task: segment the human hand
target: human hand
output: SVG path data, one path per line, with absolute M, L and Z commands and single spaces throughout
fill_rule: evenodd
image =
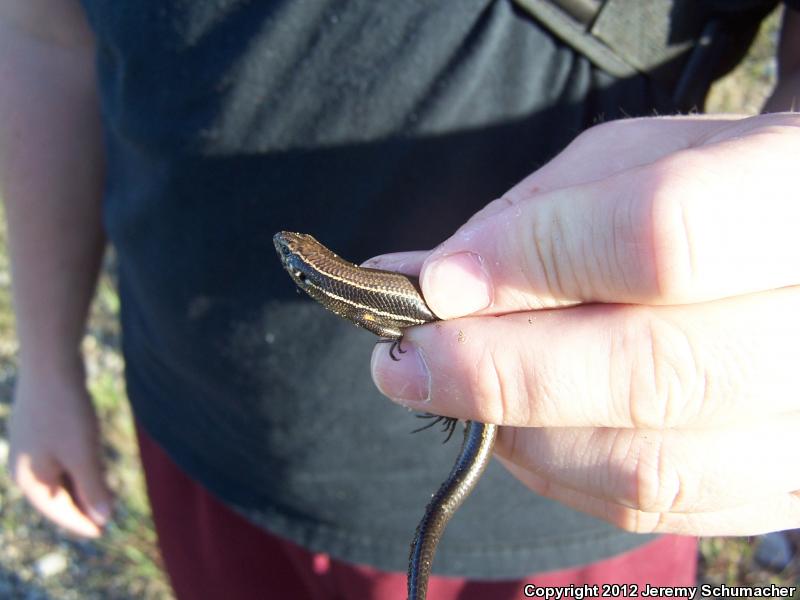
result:
M 10 448 L 9 465 L 13 479 L 33 506 L 47 518 L 72 533 L 84 537 L 98 537 L 111 515 L 112 496 L 104 481 L 104 470 L 100 459 L 97 421 L 85 386 L 82 365 L 59 372 L 42 369 L 26 369 L 23 365 L 20 371 L 10 423 Z
M 424 258 L 420 284 L 431 308 L 443 319 L 471 316 L 408 330 L 402 346 L 408 351 L 399 362 L 388 360 L 386 345 L 378 345 L 373 356 L 373 377 L 384 394 L 413 409 L 503 425 L 496 453 L 512 474 L 535 491 L 632 531 L 745 535 L 800 526 L 800 392 L 797 344 L 800 339 L 800 205 L 795 174 L 800 163 L 800 115 L 774 114 L 750 118 L 700 117 L 636 119 L 599 125 L 578 137 L 563 153 L 480 212 L 430 254 L 385 255 L 370 265 L 412 273 Z

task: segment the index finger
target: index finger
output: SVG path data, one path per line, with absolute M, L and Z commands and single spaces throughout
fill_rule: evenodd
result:
M 438 316 L 445 319 L 472 314 L 497 314 L 591 302 L 678 304 L 706 301 L 800 283 L 800 246 L 795 241 L 800 205 L 795 199 L 795 171 L 800 153 L 800 115 L 785 113 L 728 121 L 688 119 L 634 120 L 623 125 L 608 124 L 598 133 L 587 132 L 577 149 L 567 152 L 510 191 L 508 195 L 470 221 L 434 251 L 424 265 L 420 282 L 427 302 Z M 605 155 L 614 127 L 619 136 L 618 148 L 628 143 L 628 149 L 599 159 L 605 166 L 582 169 L 575 156 Z M 666 136 L 667 141 L 635 154 L 636 146 L 647 138 L 645 134 Z M 558 173 L 572 170 L 582 174 L 559 177 Z M 548 188 L 565 180 L 568 186 Z

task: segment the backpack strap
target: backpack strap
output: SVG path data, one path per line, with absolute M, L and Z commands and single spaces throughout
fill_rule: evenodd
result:
M 712 11 L 713 3 L 686 0 L 513 0 L 517 6 L 544 25 L 554 35 L 590 60 L 595 66 L 620 79 L 644 74 L 672 98 L 673 103 L 682 111 L 700 108 L 711 84 L 729 65 L 731 56 L 740 57 L 746 50 L 763 16 L 778 3 L 773 0 L 766 0 L 747 11 Z

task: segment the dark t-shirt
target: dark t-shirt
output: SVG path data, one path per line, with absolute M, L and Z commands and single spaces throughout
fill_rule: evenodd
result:
M 118 253 L 128 392 L 139 422 L 189 474 L 253 522 L 316 551 L 385 569 L 404 570 L 410 539 L 427 500 L 448 472 L 459 443 L 444 444 L 435 430 L 410 435 L 420 422 L 378 394 L 370 380 L 368 364 L 374 338 L 298 295 L 273 252 L 271 234 L 282 229 L 308 232 L 356 263 L 380 252 L 432 248 L 476 211 L 550 158 L 594 121 L 672 110 L 642 76 L 615 82 L 545 32 L 507 1 L 405 2 L 344 1 L 144 0 L 129 3 L 83 0 L 98 40 L 99 80 L 108 154 L 105 224 Z M 451 523 L 438 552 L 435 572 L 485 578 L 511 577 L 593 561 L 647 541 L 533 495 L 495 463 Z

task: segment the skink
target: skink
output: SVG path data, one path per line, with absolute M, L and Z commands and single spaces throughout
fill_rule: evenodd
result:
M 395 272 L 359 267 L 341 258 L 310 235 L 283 231 L 275 234 L 273 241 L 283 265 L 297 286 L 329 310 L 392 343 L 390 353 L 395 360 L 394 350 L 403 351 L 399 346 L 405 328 L 438 320 L 426 304 L 415 279 Z M 430 501 L 418 526 L 412 543 L 408 569 L 408 600 L 425 600 L 434 554 L 448 521 L 474 488 L 490 460 L 497 433 L 497 426 L 467 420 L 462 446 L 451 472 Z M 445 420 L 445 427 L 452 429 L 456 420 L 438 417 Z

